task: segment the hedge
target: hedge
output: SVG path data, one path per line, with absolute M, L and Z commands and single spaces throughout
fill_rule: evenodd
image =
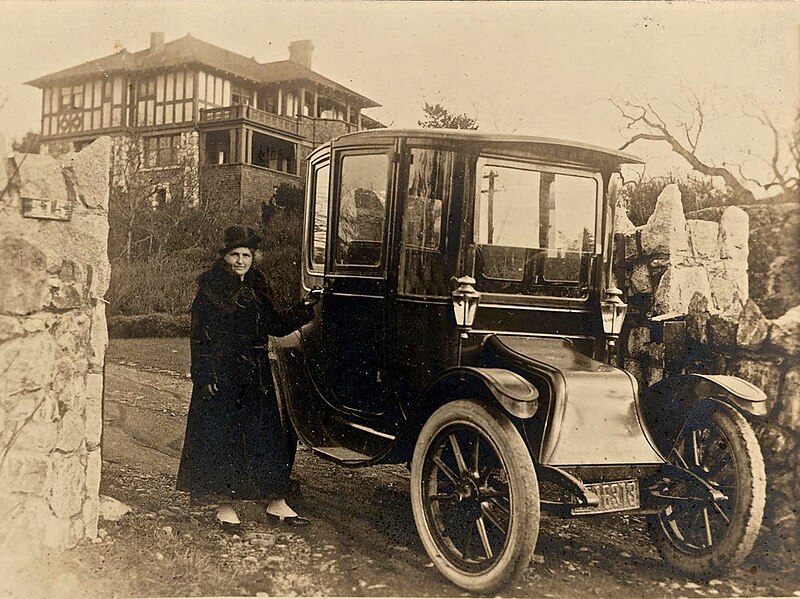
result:
M 178 337 L 188 337 L 190 333 L 191 320 L 190 315 L 174 315 L 163 313 L 153 313 L 144 315 L 118 316 L 109 316 L 108 321 L 109 337 L 116 338 Z

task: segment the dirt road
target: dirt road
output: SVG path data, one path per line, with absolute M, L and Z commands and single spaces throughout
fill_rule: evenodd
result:
M 185 594 L 256 594 L 364 596 L 468 596 L 459 589 L 447 583 L 432 566 L 417 537 L 411 512 L 406 468 L 395 466 L 353 470 L 332 465 L 301 448 L 294 474 L 302 486 L 301 510 L 314 524 L 304 529 L 274 529 L 255 516 L 240 539 L 227 537 L 215 529 L 208 514 L 188 510 L 186 500 L 170 488 L 176 472 L 191 385 L 184 377 L 111 363 L 107 367 L 103 453 L 106 492 L 120 494 L 137 509 L 131 517 L 156 519 L 154 532 L 168 527 L 171 537 L 191 539 L 188 551 L 207 552 L 206 558 L 238 568 L 239 578 L 226 589 L 204 587 L 199 580 L 182 589 Z M 639 597 L 800 596 L 797 570 L 771 561 L 763 545 L 745 566 L 730 575 L 702 583 L 689 581 L 669 571 L 650 545 L 641 518 L 608 517 L 584 521 L 551 519 L 543 521 L 535 558 L 519 583 L 505 591 L 508 596 L 532 597 L 625 596 Z M 154 586 L 152 594 L 169 594 L 174 587 Z M 245 515 L 256 509 L 250 505 Z

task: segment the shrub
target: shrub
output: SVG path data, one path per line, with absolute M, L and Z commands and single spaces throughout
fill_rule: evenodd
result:
M 161 313 L 127 316 L 109 316 L 108 321 L 109 338 L 140 338 L 163 337 L 185 337 L 190 334 L 191 318 L 189 314 L 176 315 Z
M 632 223 L 637 226 L 645 224 L 654 211 L 655 205 L 658 197 L 665 187 L 670 184 L 677 184 L 680 189 L 684 212 L 687 213 L 711 206 L 724 206 L 732 204 L 734 200 L 732 193 L 726 189 L 722 190 L 715 188 L 711 180 L 690 175 L 684 176 L 670 174 L 662 177 L 655 177 L 627 183 L 623 186 L 620 195 L 621 204 L 627 209 L 628 216 Z
M 110 285 L 107 297 L 109 304 L 108 315 L 137 315 L 153 313 L 188 314 L 196 289 L 196 277 L 209 266 L 213 258 L 198 250 L 191 250 L 143 260 L 130 262 L 122 260 L 112 264 Z
M 262 245 L 263 251 L 259 266 L 265 275 L 275 307 L 279 310 L 285 310 L 290 307 L 301 297 L 301 269 L 302 227 L 303 215 L 301 210 L 282 208 L 275 208 L 265 221 L 263 228 L 264 238 Z

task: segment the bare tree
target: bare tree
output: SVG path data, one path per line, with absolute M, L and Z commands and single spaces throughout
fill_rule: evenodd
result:
M 197 158 L 184 146 L 167 148 L 166 154 L 158 155 L 165 150 L 149 146 L 143 138 L 130 137 L 115 151 L 114 174 L 110 196 L 110 228 L 109 251 L 112 261 L 120 259 L 128 260 L 156 256 L 163 252 L 202 246 L 205 236 L 197 234 L 199 229 L 207 229 L 209 223 L 216 220 L 211 212 L 216 212 L 219 207 L 200 202 Z
M 752 191 L 746 187 L 742 180 L 728 168 L 724 166 L 715 166 L 698 156 L 698 147 L 706 120 L 706 109 L 703 101 L 697 94 L 691 93 L 688 99 L 691 118 L 670 127 L 650 103 L 643 104 L 627 101 L 621 104 L 612 100 L 612 104 L 619 110 L 625 122 L 623 129 L 628 132 L 628 140 L 620 147 L 622 151 L 638 141 L 647 141 L 666 142 L 674 152 L 686 160 L 691 167 L 698 172 L 711 177 L 721 177 L 741 203 L 751 203 L 756 201 Z
M 786 196 L 795 197 L 800 189 L 800 109 L 796 114 L 793 126 L 790 133 L 783 132 L 765 111 L 758 114 L 752 114 L 743 109 L 744 114 L 757 120 L 771 131 L 773 143 L 773 149 L 772 156 L 768 159 L 764 159 L 772 172 L 773 180 L 764 183 L 746 175 L 742 172 L 742 168 L 738 165 L 738 173 L 743 180 L 757 185 L 767 191 L 777 186 Z

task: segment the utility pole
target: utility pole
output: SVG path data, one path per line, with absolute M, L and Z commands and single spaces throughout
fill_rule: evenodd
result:
M 494 203 L 495 183 L 498 173 L 491 169 L 488 174 L 484 175 L 483 178 L 488 179 L 487 206 L 488 215 L 487 224 L 487 232 L 488 238 L 487 242 L 489 245 L 493 244 L 493 236 L 494 230 L 493 221 Z

